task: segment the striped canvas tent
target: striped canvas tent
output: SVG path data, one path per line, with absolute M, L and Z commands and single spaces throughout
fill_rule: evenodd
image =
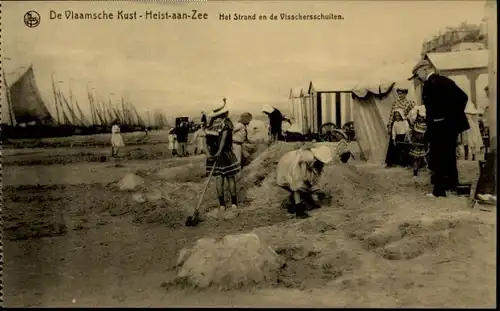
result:
M 312 133 L 311 127 L 313 116 L 312 103 L 312 99 L 310 95 L 307 91 L 305 91 L 302 89 L 300 93 L 300 104 L 302 119 L 302 126 L 304 134 L 307 134 Z
M 322 125 L 328 123 L 332 123 L 341 128 L 344 124 L 353 120 L 353 103 L 351 99 L 351 83 L 343 83 L 344 86 L 338 83 L 331 82 L 327 83 L 315 82 L 310 81 L 308 93 L 311 99 L 311 114 L 312 116 L 310 126 L 311 132 L 315 133 L 319 133 Z
M 381 69 L 378 74 L 364 82 L 358 84 L 352 89 L 353 109 L 353 116 L 357 139 L 360 149 L 367 161 L 374 163 L 383 163 L 385 160 L 389 139 L 387 131 L 387 124 L 392 105 L 396 99 L 396 88 L 408 89 L 407 99 L 415 101 L 417 99 L 414 85 L 405 78 L 411 75 L 411 70 L 415 62 L 409 62 Z M 397 80 L 388 80 L 395 77 Z
M 305 116 L 303 107 L 303 101 L 301 95 L 303 93 L 302 89 L 296 88 L 291 88 L 289 98 L 291 109 L 292 115 L 291 119 L 292 123 L 297 125 L 300 130 L 302 134 L 306 133 L 305 120 Z
M 297 125 L 293 128 L 299 128 L 302 134 L 306 134 L 309 133 L 309 126 L 311 118 L 312 118 L 310 106 L 310 96 L 302 89 L 297 88 L 296 90 L 292 89 L 289 99 L 292 107 L 292 124 Z

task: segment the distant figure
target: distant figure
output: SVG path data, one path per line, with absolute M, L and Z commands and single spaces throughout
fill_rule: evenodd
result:
M 148 129 L 147 125 L 144 129 L 145 131 L 145 135 L 148 136 Z
M 247 125 L 251 122 L 253 117 L 250 113 L 246 112 L 241 115 L 240 118 L 233 131 L 233 151 L 241 165 L 243 164 L 243 144 L 248 141 L 248 132 Z
M 282 132 L 282 122 L 284 121 L 284 117 L 282 113 L 277 109 L 266 105 L 262 108 L 262 112 L 266 114 L 268 116 L 269 120 L 269 128 L 270 140 L 270 144 L 277 141 L 282 140 L 283 137 Z
M 393 112 L 394 118 L 391 136 L 392 140 L 395 145 L 393 158 L 394 164 L 402 166 L 406 166 L 407 162 L 406 151 L 407 151 L 406 144 L 407 138 L 410 131 L 410 127 L 405 115 L 402 109 L 397 109 Z
M 489 124 L 488 120 L 489 116 L 489 88 L 487 85 L 484 89 L 486 97 L 486 104 L 485 102 L 483 113 L 479 115 L 479 125 L 481 133 L 483 144 L 482 152 L 488 153 L 488 148 L 490 143 L 489 138 Z
M 199 129 L 195 132 L 193 138 L 193 142 L 195 145 L 194 155 L 201 154 L 205 154 L 206 152 L 205 148 L 206 144 L 205 139 L 206 139 L 205 126 L 206 125 L 202 124 Z
M 224 106 L 214 110 L 210 116 L 210 120 L 206 130 L 206 139 L 208 152 L 206 164 L 206 169 L 209 173 L 215 165 L 213 174 L 216 178 L 216 187 L 221 211 L 225 210 L 224 185 L 224 181 L 227 180 L 231 197 L 231 206 L 233 209 L 238 207 L 237 197 L 236 182 L 235 176 L 240 170 L 240 164 L 232 150 L 233 141 L 233 125 L 231 121 L 228 117 L 229 113 L 226 107 L 226 102 L 224 98 Z
M 305 218 L 309 217 L 306 211 L 308 207 L 313 208 L 317 208 L 313 199 L 313 194 L 318 190 L 316 186 L 323 172 L 324 165 L 333 159 L 333 154 L 330 148 L 326 146 L 321 146 L 316 148 L 303 148 L 291 151 L 282 156 L 277 165 L 276 172 L 276 184 L 290 193 L 290 205 L 288 209 L 288 213 L 295 213 L 297 218 Z
M 202 125 L 206 126 L 207 122 L 207 117 L 204 111 L 202 111 L 201 121 Z
M 465 131 L 460 134 L 460 142 L 463 146 L 464 150 L 464 159 L 469 161 L 469 154 L 471 154 L 471 160 L 474 161 L 476 157 L 477 152 L 483 149 L 484 145 L 483 146 L 482 136 L 479 127 L 479 119 L 478 112 L 473 103 L 474 102 L 468 101 L 465 111 L 466 116 L 470 127 L 470 129 Z
M 176 128 L 175 132 L 177 139 L 177 140 L 179 147 L 178 153 L 180 157 L 184 157 L 188 155 L 187 152 L 187 145 L 189 133 L 189 129 L 187 123 L 183 121 L 183 122 L 180 123 L 179 127 Z
M 111 138 L 112 152 L 112 157 L 116 157 L 118 155 L 119 149 L 125 146 L 123 139 L 120 132 L 120 128 L 116 119 L 113 123 L 111 130 L 112 134 Z
M 177 155 L 178 144 L 177 139 L 175 133 L 175 128 L 171 128 L 173 129 L 170 129 L 168 133 L 169 133 L 168 137 L 169 145 L 169 149 L 170 149 L 173 156 Z

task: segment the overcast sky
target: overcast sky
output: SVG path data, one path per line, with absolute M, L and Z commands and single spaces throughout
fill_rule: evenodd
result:
M 480 23 L 484 15 L 484 1 L 447 1 L 254 1 L 221 1 L 204 3 L 174 4 L 119 2 L 56 2 L 43 1 L 3 2 L 2 22 L 3 56 L 12 59 L 3 61 L 8 81 L 12 82 L 24 68 L 33 63 L 38 85 L 44 99 L 52 111 L 53 103 L 50 73 L 55 72 L 56 80 L 67 81 L 59 85 L 67 90 L 70 81 L 76 97 L 85 102 L 87 97 L 85 91 L 88 81 L 104 98 L 110 93 L 122 95 L 135 103 L 139 110 L 160 109 L 169 115 L 207 111 L 219 104 L 223 96 L 227 97 L 231 108 L 257 110 L 265 103 L 286 107 L 291 87 L 307 87 L 309 80 L 326 82 L 333 87 L 352 85 L 375 74 L 380 66 L 412 61 L 419 58 L 422 41 L 448 26 L 456 26 L 461 22 Z M 92 12 L 124 10 L 143 12 L 148 9 L 188 12 L 192 9 L 208 13 L 209 20 L 158 21 L 150 20 L 123 21 L 115 20 L 102 21 L 49 20 L 49 10 L 63 11 L 70 9 L 79 12 Z M 332 13 L 344 15 L 344 21 L 222 21 L 217 19 L 220 12 L 261 13 Z M 35 10 L 41 14 L 41 24 L 35 28 L 25 27 L 22 16 L 29 10 Z

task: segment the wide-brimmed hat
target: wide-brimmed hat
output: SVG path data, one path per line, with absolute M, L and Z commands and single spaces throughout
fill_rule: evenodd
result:
M 274 110 L 274 108 L 270 106 L 266 105 L 265 104 L 262 108 L 262 112 L 268 113 L 272 113 Z
M 212 112 L 208 117 L 212 118 L 217 117 L 224 114 L 229 112 L 229 111 L 226 107 L 226 100 L 224 97 L 223 101 L 223 105 L 220 107 L 212 110 Z
M 430 62 L 429 61 L 424 59 L 425 60 L 421 60 L 413 67 L 412 72 L 412 76 L 407 80 L 411 80 L 417 77 L 417 71 L 422 68 L 427 67 L 428 67 L 432 66 Z
M 408 94 L 409 90 L 408 92 L 408 89 L 404 88 L 396 88 L 396 92 L 399 93 Z
M 326 164 L 327 163 L 328 163 L 333 160 L 333 155 L 332 151 L 329 147 L 322 145 L 322 146 L 311 148 L 311 152 L 312 152 L 314 157 L 318 160 Z

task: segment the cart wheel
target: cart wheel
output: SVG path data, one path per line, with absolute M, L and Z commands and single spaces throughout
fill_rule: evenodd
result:
M 343 139 L 347 139 L 347 135 L 341 130 L 337 128 L 335 124 L 331 123 L 326 123 L 321 126 L 319 136 L 320 141 L 327 142 L 337 142 Z

